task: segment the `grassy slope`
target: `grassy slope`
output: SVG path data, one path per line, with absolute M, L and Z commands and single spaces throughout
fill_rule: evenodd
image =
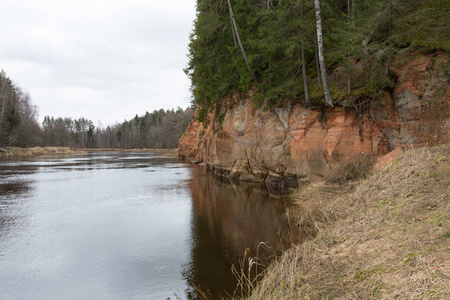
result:
M 367 179 L 345 187 L 334 187 L 323 184 L 313 184 L 301 191 L 295 196 L 299 203 L 297 218 L 300 227 L 316 231 L 317 235 L 312 239 L 287 251 L 280 259 L 271 265 L 263 280 L 253 292 L 251 299 L 441 299 L 450 299 L 450 145 L 443 145 L 438 147 L 409 150 L 386 167 L 374 173 Z

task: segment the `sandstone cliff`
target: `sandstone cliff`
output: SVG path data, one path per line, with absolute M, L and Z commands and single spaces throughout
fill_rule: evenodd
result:
M 446 143 L 450 142 L 450 97 L 448 59 L 445 51 L 426 56 L 417 55 L 406 63 L 396 62 L 392 68 L 397 77 L 397 85 L 377 100 L 365 101 L 360 98 L 359 106 L 327 108 L 307 108 L 294 101 L 282 108 L 273 108 L 267 111 L 254 106 L 252 90 L 246 95 L 235 95 L 218 103 L 203 122 L 194 119 L 181 139 L 179 145 L 179 157 L 204 163 L 216 174 L 232 179 L 266 182 L 269 186 L 286 187 L 296 187 L 301 180 L 311 180 L 324 175 L 337 163 L 352 154 L 361 152 L 382 155 L 400 146 L 407 145 Z

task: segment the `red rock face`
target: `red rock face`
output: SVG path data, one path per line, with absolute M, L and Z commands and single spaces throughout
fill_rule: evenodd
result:
M 379 100 L 371 102 L 371 107 L 367 112 L 358 114 L 352 110 L 338 107 L 326 109 L 322 111 L 308 109 L 297 104 L 265 111 L 255 107 L 251 94 L 243 100 L 231 99 L 223 100 L 229 106 L 222 105 L 215 109 L 220 111 L 221 118 L 215 118 L 216 112 L 209 113 L 206 122 L 193 121 L 179 142 L 179 157 L 206 163 L 214 172 L 222 176 L 252 181 L 262 181 L 278 187 L 289 186 L 296 186 L 299 180 L 311 180 L 324 175 L 338 162 L 355 153 L 361 152 L 382 155 L 402 145 L 445 143 L 450 142 L 450 131 L 449 110 L 450 106 L 448 76 L 444 69 L 446 65 L 445 52 L 434 56 L 417 57 L 400 67 L 398 63 L 392 68 L 398 77 L 398 83 L 394 90 L 386 93 Z

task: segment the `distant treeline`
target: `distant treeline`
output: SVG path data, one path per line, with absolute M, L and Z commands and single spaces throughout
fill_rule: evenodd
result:
M 0 73 L 0 146 L 6 146 L 11 145 L 23 147 L 39 145 L 41 141 L 40 136 L 41 131 L 38 123 L 36 119 L 38 110 L 37 106 L 32 105 L 29 93 L 17 86 L 7 77 L 6 73 L 2 70 Z
M 96 127 L 92 121 L 82 117 L 78 119 L 45 116 L 41 127 L 37 120 L 38 107 L 32 104 L 29 93 L 14 84 L 2 69 L 0 76 L 0 146 L 17 146 L 21 147 L 38 146 L 61 146 L 80 147 L 137 148 L 176 148 L 180 137 L 186 129 L 193 116 L 194 110 L 190 108 L 184 110 L 180 108 L 169 110 L 155 110 L 151 113 L 147 112 L 142 116 L 137 115 L 132 119 L 104 128 L 100 125 Z
M 190 108 L 184 110 L 180 108 L 176 110 L 156 110 L 151 113 L 147 112 L 142 116 L 137 115 L 132 119 L 104 128 L 100 126 L 96 128 L 91 120 L 83 118 L 76 119 L 66 118 L 57 118 L 46 116 L 42 124 L 42 129 L 43 145 L 48 146 L 70 146 L 96 148 L 161 148 L 168 149 L 177 147 L 179 139 L 186 129 L 189 123 L 192 119 L 194 110 Z

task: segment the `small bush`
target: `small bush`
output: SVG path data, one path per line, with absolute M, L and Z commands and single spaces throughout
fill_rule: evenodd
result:
M 338 184 L 342 185 L 349 181 L 353 181 L 366 178 L 370 173 L 375 162 L 375 157 L 371 154 L 361 153 L 357 153 L 349 157 L 344 160 L 336 167 L 331 170 L 325 177 L 326 183 L 331 184 Z

